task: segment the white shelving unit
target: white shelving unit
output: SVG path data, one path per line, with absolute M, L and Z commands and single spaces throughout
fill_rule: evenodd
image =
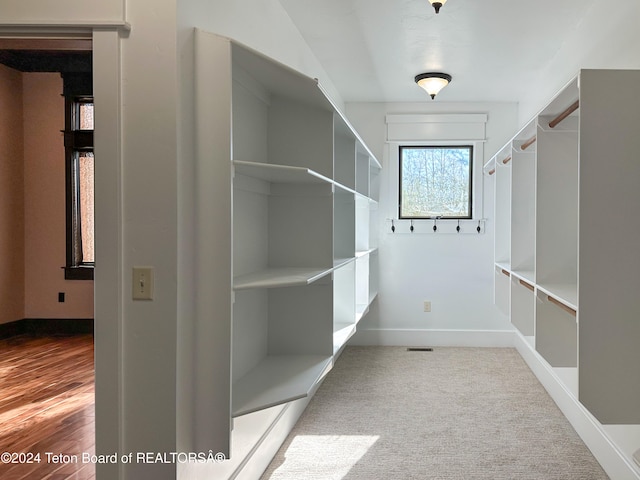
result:
M 510 262 L 512 271 L 529 283 L 535 283 L 535 206 L 536 152 L 535 136 L 535 124 L 530 122 L 516 137 L 512 143 L 511 162 L 511 244 L 510 248 L 511 256 Z
M 495 301 L 502 311 L 509 310 L 511 321 L 564 387 L 594 418 L 600 429 L 628 465 L 634 465 L 632 455 L 640 446 L 640 347 L 640 299 L 637 276 L 640 266 L 640 257 L 637 253 L 637 239 L 640 234 L 640 218 L 636 208 L 640 201 L 640 163 L 636 160 L 640 149 L 640 100 L 636 94 L 640 71 L 600 70 L 583 70 L 485 166 L 485 172 L 494 176 L 495 200 Z M 640 478 L 640 465 L 635 473 Z
M 216 388 L 202 388 L 203 394 L 195 402 L 207 405 L 221 420 L 202 435 L 210 440 L 207 448 L 233 456 L 229 446 L 245 452 L 241 444 L 256 444 L 269 434 L 270 426 L 265 431 L 262 411 L 312 395 L 356 329 L 358 320 L 365 314 L 377 291 L 377 208 L 380 165 L 351 126 L 314 80 L 228 39 L 196 30 L 196 150 L 201 171 L 196 198 L 208 198 L 200 218 L 209 225 L 196 241 L 205 251 L 208 233 L 231 239 L 229 251 L 217 250 L 211 254 L 232 256 L 231 265 L 215 272 L 216 283 L 230 292 L 226 305 L 211 305 L 203 323 L 212 322 L 222 334 L 210 339 L 212 351 L 230 352 L 216 363 L 219 378 L 209 378 Z M 235 438 L 232 418 L 243 419 L 256 415 L 256 431 L 249 435 L 246 428 Z M 226 188 L 206 189 L 215 183 Z

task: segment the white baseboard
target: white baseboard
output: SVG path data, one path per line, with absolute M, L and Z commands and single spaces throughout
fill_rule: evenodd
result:
M 425 346 L 429 347 L 433 346 L 480 347 L 513 347 L 515 331 L 511 330 L 432 330 L 410 329 L 365 329 L 357 330 L 354 336 L 349 340 L 349 345 L 368 346 L 380 345 L 385 346 L 405 346 L 410 347 Z
M 640 468 L 634 466 L 632 462 L 609 437 L 602 426 L 577 399 L 559 378 L 548 363 L 537 353 L 533 347 L 523 336 L 516 332 L 514 336 L 514 345 L 522 357 L 563 413 L 578 434 L 612 480 L 640 480 Z

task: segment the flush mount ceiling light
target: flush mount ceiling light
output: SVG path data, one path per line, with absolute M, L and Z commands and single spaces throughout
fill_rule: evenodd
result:
M 429 0 L 430 4 L 434 7 L 436 14 L 438 14 L 440 10 L 441 7 L 445 4 L 447 0 Z
M 415 77 L 415 82 L 429 94 L 432 99 L 446 86 L 447 86 L 452 79 L 451 75 L 439 72 L 421 73 Z

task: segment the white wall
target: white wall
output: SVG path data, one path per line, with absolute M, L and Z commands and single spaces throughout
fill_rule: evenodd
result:
M 448 330 L 482 332 L 512 330 L 510 325 L 493 304 L 493 177 L 482 176 L 483 189 L 473 194 L 483 199 L 484 217 L 488 219 L 485 233 L 461 234 L 431 233 L 432 221 L 415 221 L 416 233 L 400 233 L 407 229 L 406 223 L 396 228 L 396 233 L 391 233 L 389 219 L 397 216 L 397 165 L 396 144 L 385 144 L 386 132 L 385 115 L 393 113 L 487 113 L 486 144 L 475 155 L 481 155 L 483 150 L 492 154 L 507 142 L 517 121 L 517 105 L 506 103 L 484 104 L 453 104 L 424 102 L 417 104 L 350 103 L 345 107 L 348 117 L 375 153 L 383 162 L 381 180 L 379 257 L 380 261 L 380 291 L 376 305 L 359 326 L 359 331 L 354 339 L 355 344 L 376 342 L 408 344 L 432 344 L 454 342 L 487 342 L 486 337 L 469 335 L 463 336 L 440 332 Z M 432 301 L 432 313 L 423 312 L 424 300 Z M 481 175 L 481 161 L 475 165 L 477 175 Z
M 57 0 L 53 2 L 45 0 L 22 0 L 20 1 L 5 1 L 2 5 L 2 24 L 25 25 L 37 24 L 62 25 L 76 22 L 80 23 L 85 22 L 91 23 L 98 22 L 102 23 L 121 22 L 123 18 L 125 9 L 125 0 L 95 0 L 91 1 L 81 0 Z
M 177 267 L 178 214 L 177 209 L 177 149 L 178 101 L 176 21 L 176 0 L 132 0 L 127 2 L 126 18 L 132 25 L 131 32 L 121 39 L 122 115 L 121 219 L 122 243 L 121 249 L 123 300 L 122 327 L 122 448 L 124 452 L 163 452 L 176 450 L 176 376 L 177 285 L 179 281 Z M 154 301 L 132 301 L 131 293 L 132 266 L 153 266 L 155 276 Z M 171 478 L 175 473 L 175 465 L 151 464 L 134 464 L 123 466 L 126 479 Z M 99 261 L 100 249 L 96 244 L 96 268 L 100 267 Z M 96 118 L 96 129 L 101 128 Z
M 537 89 L 528 93 L 520 102 L 519 119 L 518 126 L 522 127 L 548 103 L 550 99 L 575 77 L 580 69 L 591 68 L 624 69 L 640 69 L 640 30 L 637 23 L 640 18 L 640 2 L 633 0 L 626 0 L 608 5 L 601 3 L 594 4 L 590 12 L 578 26 L 575 31 L 567 32 L 567 37 L 558 41 L 558 50 L 547 66 L 541 68 L 538 74 Z

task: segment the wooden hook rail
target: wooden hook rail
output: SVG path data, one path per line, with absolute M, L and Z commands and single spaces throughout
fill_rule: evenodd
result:
M 525 281 L 521 279 L 519 281 L 520 285 L 524 286 L 525 287 L 531 291 L 535 291 L 535 290 L 534 286 Z
M 579 108 L 579 99 L 571 105 L 552 120 L 548 124 L 550 128 L 554 128 L 561 122 Z
M 565 311 L 570 314 L 574 316 L 576 316 L 576 310 L 568 306 L 554 298 L 548 295 L 547 296 L 548 300 L 551 304 L 552 303 Z
M 536 135 L 534 135 L 534 136 L 524 142 L 521 146 L 521 150 L 525 150 L 534 143 L 535 143 L 537 139 Z
M 510 160 L 511 162 L 512 157 L 510 156 L 506 157 L 506 158 L 502 160 L 502 163 L 506 165 Z

